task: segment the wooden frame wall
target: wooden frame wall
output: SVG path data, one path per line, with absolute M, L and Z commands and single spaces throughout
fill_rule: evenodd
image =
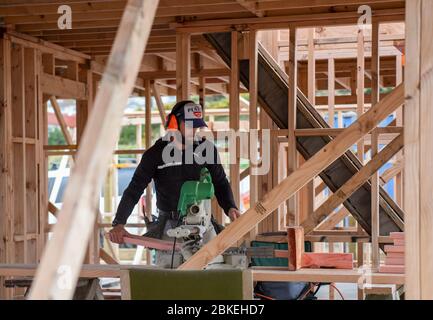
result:
M 2 142 L 0 146 L 2 162 L 1 166 L 4 173 L 1 182 L 1 188 L 2 234 L 1 246 L 2 260 L 9 263 L 32 263 L 39 261 L 45 242 L 45 227 L 47 220 L 47 196 L 45 186 L 46 165 L 44 159 L 43 146 L 46 135 L 44 128 L 44 110 L 42 106 L 42 93 L 40 85 L 41 73 L 41 52 L 25 42 L 16 41 L 5 33 L 0 40 L 1 44 L 1 60 L 2 70 L 1 96 Z M 2 288 L 3 294 L 10 297 L 16 293 Z M 17 290 L 16 294 L 22 294 L 21 290 Z
M 431 32 L 433 25 L 431 17 L 433 13 L 433 2 L 426 0 L 414 0 L 406 9 L 407 54 L 405 75 L 406 79 L 405 86 L 406 105 L 404 111 L 405 124 L 404 203 L 406 214 L 405 246 L 411 250 L 406 250 L 405 260 L 406 284 L 406 298 L 411 299 L 433 299 L 433 283 L 432 279 L 433 259 L 433 226 L 432 222 L 433 210 L 431 198 L 431 191 L 433 187 L 432 171 L 433 151 L 431 140 L 433 132 L 433 114 L 431 106 L 433 95 L 433 75 L 431 71 L 433 64 L 433 50 Z

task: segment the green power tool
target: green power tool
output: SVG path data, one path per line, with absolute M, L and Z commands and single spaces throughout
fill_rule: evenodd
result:
M 177 227 L 167 230 L 167 236 L 179 239 L 183 239 L 181 252 L 184 260 L 188 259 L 203 246 L 205 238 L 209 241 L 209 234 L 205 235 L 207 231 L 212 230 L 211 213 L 210 201 L 214 195 L 214 188 L 209 171 L 204 167 L 200 173 L 200 177 L 199 181 L 186 181 L 182 186 L 177 209 L 180 214 L 180 223 Z M 221 268 L 230 267 L 246 267 L 248 264 L 247 256 L 242 248 L 233 248 L 223 256 L 219 256 L 212 261 Z M 224 263 L 225 261 L 224 256 L 229 263 L 226 266 Z
M 209 172 L 207 168 L 202 168 L 200 174 L 200 181 L 186 181 L 182 186 L 178 204 L 178 211 L 182 217 L 186 216 L 189 210 L 191 210 L 195 205 L 199 205 L 201 201 L 208 199 L 212 199 L 214 195 L 214 187 L 212 183 L 212 179 Z
M 211 224 L 211 214 L 210 201 L 214 195 L 214 188 L 210 174 L 207 168 L 203 168 L 200 173 L 200 177 L 199 181 L 186 181 L 182 186 L 177 209 L 180 214 L 180 225 L 175 228 L 167 230 L 167 234 L 169 237 L 182 238 L 186 241 L 192 240 L 197 245 L 201 245 L 201 241 L 205 232 L 206 232 Z

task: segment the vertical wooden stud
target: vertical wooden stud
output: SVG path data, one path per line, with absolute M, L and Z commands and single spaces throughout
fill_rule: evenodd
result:
M 189 99 L 190 91 L 190 83 L 191 61 L 191 39 L 190 34 L 184 33 L 178 33 L 176 36 L 176 63 L 177 65 L 176 72 L 177 93 L 176 91 L 177 101 Z
M 294 271 L 298 270 L 302 268 L 302 256 L 304 252 L 304 232 L 302 227 L 287 227 L 288 243 L 288 268 L 290 271 Z
M 239 72 L 238 49 L 238 31 L 231 31 L 231 62 L 230 85 L 230 111 L 229 109 L 230 118 L 229 125 L 231 130 L 233 130 L 237 133 L 239 129 L 239 117 L 240 113 L 239 102 Z M 230 163 L 230 181 L 234 196 L 235 203 L 239 206 L 240 204 L 240 191 L 239 187 L 240 183 L 240 177 L 239 173 L 240 163 L 240 148 L 236 138 L 235 145 L 237 148 L 230 150 L 236 152 L 235 157 L 230 157 L 235 163 Z
M 296 119 L 297 87 L 297 81 L 296 40 L 296 27 L 292 25 L 290 29 L 289 48 L 289 69 L 288 116 L 288 167 L 287 174 L 289 175 L 297 169 L 297 154 L 295 130 L 296 128 Z M 298 208 L 297 193 L 287 201 L 287 220 L 288 225 L 299 225 L 299 212 Z
M 379 174 L 377 170 L 371 177 L 371 228 L 372 244 L 371 248 L 372 252 L 372 269 L 378 269 L 380 262 L 379 239 L 379 229 L 380 225 L 379 220 Z M 380 68 L 379 47 L 380 49 L 379 28 L 379 23 L 375 20 L 372 25 L 372 47 L 371 70 L 371 104 L 374 105 L 379 102 L 380 93 L 379 88 Z M 378 135 L 377 130 L 373 130 L 371 137 L 371 157 L 373 158 L 378 152 Z

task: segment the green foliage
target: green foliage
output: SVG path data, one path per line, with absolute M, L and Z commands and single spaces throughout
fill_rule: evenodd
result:
M 56 126 L 49 130 L 48 135 L 48 145 L 65 145 L 67 144 L 63 134 L 59 127 Z
M 136 126 L 134 125 L 129 125 L 127 126 L 123 126 L 120 134 L 119 141 L 119 145 L 135 145 L 136 137 Z
M 229 102 L 228 97 L 227 97 L 223 95 L 209 95 L 211 96 L 206 96 L 205 104 L 205 108 L 208 109 L 215 109 L 228 108 L 229 104 Z

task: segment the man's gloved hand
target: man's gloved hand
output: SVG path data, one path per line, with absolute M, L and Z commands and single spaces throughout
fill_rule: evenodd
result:
M 129 235 L 129 234 L 124 227 L 124 225 L 120 224 L 118 224 L 109 231 L 109 236 L 111 241 L 118 244 L 122 244 L 124 241 L 123 242 L 123 237 Z
M 241 213 L 238 209 L 235 208 L 231 208 L 230 210 L 229 208 L 228 215 L 231 221 L 233 221 L 240 217 Z

